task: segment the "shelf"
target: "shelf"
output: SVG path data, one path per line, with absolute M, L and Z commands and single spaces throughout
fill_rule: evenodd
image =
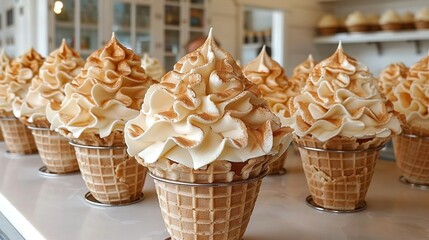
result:
M 248 44 L 244 44 L 241 46 L 245 49 L 253 49 L 251 50 L 260 48 L 264 45 L 263 43 L 246 43 Z M 265 44 L 268 48 L 269 47 L 272 45 L 268 44 Z
M 288 172 L 281 176 L 269 176 L 263 180 L 255 208 L 243 239 L 370 239 L 426 239 L 429 231 L 429 195 L 427 191 L 414 189 L 397 181 L 400 175 L 394 161 L 378 160 L 366 200 L 368 208 L 360 213 L 337 214 L 320 212 L 307 206 L 305 200 L 309 193 L 298 153 L 290 149 L 285 166 Z M 4 143 L 0 143 L 0 211 L 15 227 L 25 239 L 100 239 L 109 240 L 126 238 L 130 240 L 145 239 L 165 239 L 168 235 L 163 222 L 153 181 L 148 175 L 143 191 L 146 197 L 142 202 L 128 206 L 114 207 L 98 207 L 88 204 L 83 197 L 87 190 L 80 174 L 51 178 L 39 176 L 37 169 L 43 164 L 38 155 L 11 158 L 6 155 Z
M 198 4 L 194 3 L 196 4 L 192 4 L 191 3 L 190 8 L 196 9 L 200 9 L 204 10 L 205 8 L 204 4 L 203 3 L 199 4 Z
M 340 41 L 343 43 L 356 43 L 385 42 L 408 41 L 412 41 L 429 40 L 429 30 L 410 30 L 408 31 L 400 31 L 396 32 L 384 31 L 373 32 L 363 33 L 341 33 L 331 36 L 326 36 L 316 37 L 314 41 L 317 44 L 336 44 Z
M 420 41 L 429 40 L 429 30 L 408 30 L 406 31 L 400 31 L 396 32 L 390 31 L 386 31 L 354 33 L 340 33 L 330 36 L 323 36 L 315 38 L 314 43 L 319 44 L 338 44 L 340 40 L 344 44 L 368 43 L 376 45 L 377 50 L 379 54 L 382 54 L 382 48 L 381 43 L 390 42 L 414 42 L 417 55 L 421 53 Z
M 75 26 L 74 22 L 70 22 L 56 21 L 55 24 L 56 27 L 65 28 L 73 28 L 74 30 Z
M 82 23 L 81 25 L 81 29 L 94 30 L 98 30 L 98 24 L 92 23 Z
M 192 27 L 191 25 L 190 30 L 192 32 L 199 32 L 204 33 L 205 31 L 204 27 Z
M 165 30 L 180 31 L 180 26 L 174 25 L 165 25 Z
M 176 53 L 170 52 L 164 52 L 164 56 L 167 57 L 175 57 L 178 55 Z

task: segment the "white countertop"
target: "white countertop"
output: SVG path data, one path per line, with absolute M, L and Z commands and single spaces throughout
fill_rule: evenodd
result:
M 398 181 L 399 173 L 394 162 L 380 160 L 377 164 L 372 182 L 366 198 L 368 209 L 358 213 L 338 214 L 321 212 L 308 207 L 304 199 L 309 195 L 298 155 L 291 151 L 286 162 L 287 174 L 265 178 L 252 216 L 244 238 L 246 240 L 316 239 L 429 239 L 429 191 L 414 189 Z M 168 235 L 163 224 L 153 182 L 149 176 L 143 191 L 145 195 L 144 201 L 133 205 L 118 207 L 96 207 L 87 203 L 83 197 L 87 190 L 79 174 L 54 178 L 39 176 L 38 169 L 43 164 L 37 155 L 10 158 L 4 152 L 5 148 L 4 143 L 0 143 L 0 210 L 26 239 L 45 239 L 52 240 L 61 239 L 98 240 L 119 239 L 164 240 Z

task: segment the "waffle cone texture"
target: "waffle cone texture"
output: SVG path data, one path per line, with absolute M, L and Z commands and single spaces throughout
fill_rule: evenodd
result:
M 133 202 L 141 196 L 142 191 L 145 181 L 147 169 L 138 163 L 134 158 L 129 156 L 126 148 L 123 143 L 118 146 L 110 146 L 104 147 L 99 145 L 105 143 L 106 139 L 102 139 L 95 143 L 96 136 L 91 136 L 90 142 L 97 146 L 74 144 L 75 151 L 82 177 L 87 187 L 96 200 L 102 203 L 115 205 Z M 110 139 L 112 143 L 118 143 L 123 135 L 118 134 Z M 88 142 L 81 138 L 80 143 Z
M 401 173 L 409 182 L 419 184 L 429 184 L 429 139 L 427 135 L 423 134 L 419 131 L 403 128 L 403 134 L 394 137 L 393 136 L 393 141 L 394 149 L 396 160 L 397 165 Z M 405 135 L 404 134 L 408 134 L 414 135 L 418 137 L 409 137 Z
M 19 154 L 32 154 L 38 151 L 33 137 L 30 130 L 22 123 L 18 119 L 10 117 L 12 118 L 0 118 L 0 124 L 4 139 L 7 147 L 10 153 Z
M 324 208 L 336 210 L 354 210 L 364 202 L 372 177 L 377 160 L 379 156 L 379 150 L 389 139 L 374 139 L 360 142 L 355 139 L 336 137 L 326 142 L 321 142 L 314 138 L 310 137 L 301 137 L 295 136 L 295 140 L 298 146 L 310 147 L 322 150 L 318 151 L 311 150 L 300 147 L 299 149 L 308 186 L 311 195 L 315 203 Z M 323 150 L 334 150 L 351 151 L 349 152 L 332 152 Z
M 40 156 L 44 164 L 50 172 L 59 173 L 67 173 L 74 172 L 79 170 L 78 161 L 77 163 L 74 147 L 70 145 L 68 139 L 51 130 L 48 128 L 32 128 L 30 127 L 35 140 L 36 145 Z
M 268 157 L 261 157 L 242 163 L 234 163 L 218 160 L 212 163 L 205 168 L 195 170 L 173 162 L 167 159 L 159 160 L 155 163 L 147 165 L 152 174 L 160 178 L 188 183 L 200 183 L 200 186 L 190 186 L 164 182 L 155 179 L 155 184 L 163 219 L 167 229 L 172 239 L 179 240 L 241 240 L 249 222 L 260 188 L 262 178 L 257 178 L 267 170 Z M 216 183 L 230 183 L 248 179 L 249 181 L 227 186 L 206 186 L 203 184 Z M 143 163 L 142 159 L 136 158 L 139 162 Z

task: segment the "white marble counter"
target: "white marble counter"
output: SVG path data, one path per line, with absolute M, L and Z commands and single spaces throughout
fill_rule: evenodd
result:
M 289 156 L 286 165 L 288 172 L 285 176 L 265 177 L 257 203 L 245 236 L 245 240 L 317 239 L 429 239 L 429 191 L 413 189 L 398 181 L 399 173 L 394 162 L 380 160 L 377 165 L 373 180 L 366 199 L 368 207 L 364 212 L 345 214 L 323 213 L 308 207 L 305 202 L 308 191 L 298 156 L 292 152 Z M 163 224 L 153 183 L 149 176 L 144 189 L 145 200 L 134 205 L 118 207 L 97 207 L 87 204 L 83 196 L 87 191 L 83 181 L 79 175 L 50 178 L 39 176 L 37 169 L 43 164 L 38 156 L 9 158 L 4 153 L 5 145 L 0 143 L 0 210 L 26 239 L 73 240 L 123 239 L 162 240 L 168 236 Z

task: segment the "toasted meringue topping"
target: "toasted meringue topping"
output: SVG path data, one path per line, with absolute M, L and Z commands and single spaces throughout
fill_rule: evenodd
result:
M 80 72 L 85 63 L 78 53 L 69 47 L 63 39 L 61 46 L 50 54 L 40 68 L 39 75 L 33 78 L 29 91 L 23 100 L 17 99 L 12 103 L 14 115 L 19 118 L 22 117 L 28 117 L 27 122 L 32 123 L 37 118 L 46 118 L 46 106 L 51 103 L 55 105 L 60 105 L 64 99 L 64 88 L 65 84 L 71 82 Z
M 147 90 L 152 83 L 152 79 L 147 77 L 141 65 L 140 57 L 131 50 L 121 45 L 113 35 L 111 40 L 102 48 L 93 53 L 89 56 L 85 65 L 80 74 L 70 83 L 65 85 L 65 97 L 61 105 L 52 102 L 47 108 L 47 117 L 51 124 L 51 129 L 62 130 L 71 133 L 74 138 L 79 138 L 82 133 L 97 134 L 102 138 L 109 136 L 112 132 L 122 132 L 126 121 L 137 116 L 145 94 Z
M 349 56 L 345 54 L 340 44 L 335 53 L 330 57 L 321 62 L 315 66 L 301 94 L 295 97 L 291 109 L 292 116 L 291 120 L 292 126 L 298 136 L 310 135 L 321 141 L 325 141 L 337 136 L 359 138 L 389 137 L 392 134 L 399 133 L 401 129 L 399 122 L 393 114 L 389 112 L 386 107 L 384 99 L 380 95 L 376 87 L 375 79 L 368 70 L 368 68 Z
M 384 69 L 381 73 L 379 77 L 379 82 L 378 84 L 380 91 L 385 98 L 390 101 L 394 101 L 395 99 L 393 92 L 394 87 L 401 81 L 405 80 L 408 72 L 408 67 L 404 64 L 400 62 L 396 63 L 391 64 Z
M 12 103 L 15 99 L 22 100 L 25 96 L 31 83 L 32 78 L 38 74 L 40 66 L 42 65 L 44 60 L 43 57 L 32 48 L 24 54 L 13 61 L 6 68 L 3 77 L 0 77 L 0 111 L 3 113 L 12 113 Z
M 394 109 L 401 114 L 405 115 L 407 124 L 412 127 L 421 128 L 428 130 L 429 128 L 428 124 L 429 120 L 429 55 L 428 55 L 416 63 L 410 68 L 405 81 L 400 81 L 393 91 L 395 98 L 393 102 Z
M 139 116 L 127 122 L 125 129 L 125 138 L 129 153 L 133 156 L 137 155 L 149 164 L 161 159 L 168 159 L 194 169 L 202 167 L 216 160 L 225 160 L 233 162 L 243 162 L 249 159 L 269 154 L 273 155 L 285 149 L 290 141 L 290 136 L 284 128 L 280 128 L 279 119 L 266 108 L 265 101 L 256 95 L 257 89 L 252 83 L 248 82 L 230 54 L 217 46 L 210 33 L 205 43 L 195 51 L 185 56 L 175 64 L 174 70 L 167 73 L 158 84 L 151 86 L 147 93 Z

